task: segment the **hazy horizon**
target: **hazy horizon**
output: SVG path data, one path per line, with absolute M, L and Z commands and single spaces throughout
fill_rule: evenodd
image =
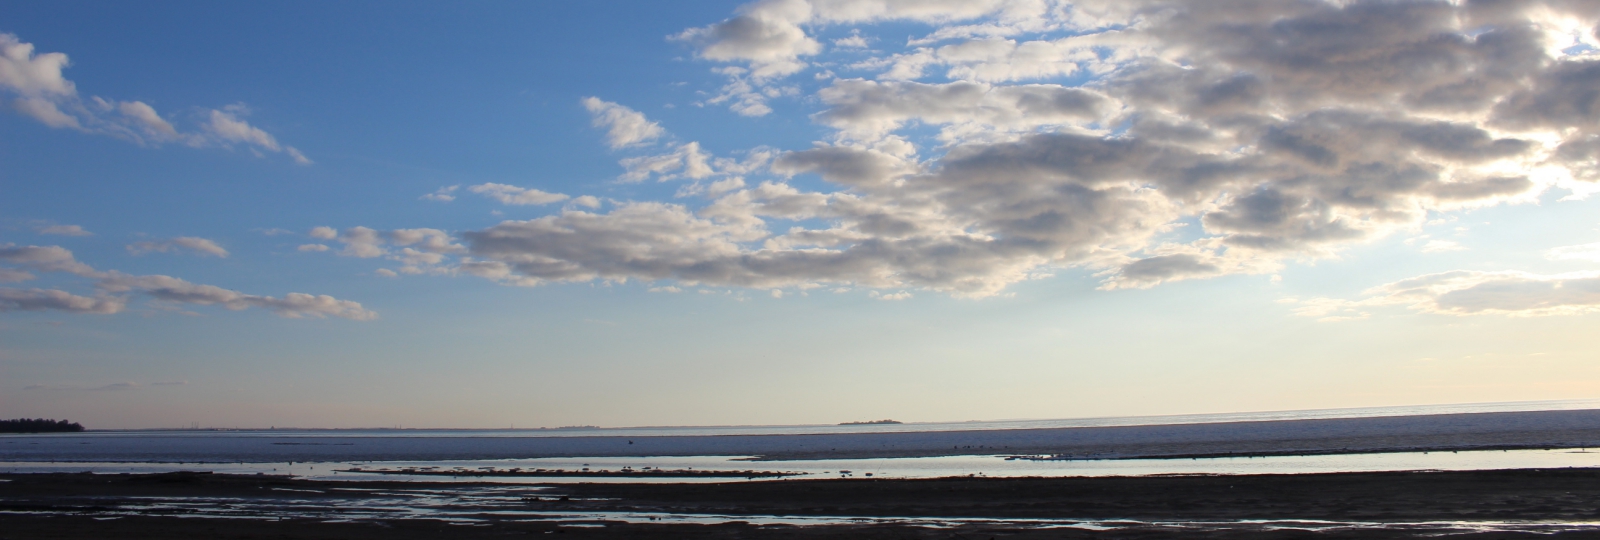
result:
M 0 418 L 67 418 L 97 429 L 181 426 L 338 426 L 795 425 L 888 419 L 917 423 L 969 418 L 1060 419 L 1600 399 L 1600 87 L 1600 6 L 1585 1 L 1358 1 L 774 0 L 665 3 L 171 2 L 158 4 L 0 1 Z

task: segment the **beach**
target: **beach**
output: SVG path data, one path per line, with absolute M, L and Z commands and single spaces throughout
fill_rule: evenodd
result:
M 574 538 L 1184 538 L 1596 537 L 1600 528 L 1600 457 L 1585 448 L 1600 447 L 1600 410 L 1584 409 L 1078 426 L 1023 429 L 951 429 L 965 426 L 850 426 L 807 428 L 815 432 L 714 434 L 703 428 L 564 431 L 164 431 L 0 436 L 0 538 L 482 538 L 542 534 Z
M 1459 535 L 1470 538 L 1592 538 L 1598 533 L 1582 525 L 1600 519 L 1600 469 L 1158 477 L 881 480 L 796 480 L 719 484 L 591 484 L 503 486 L 469 483 L 430 484 L 425 494 L 408 483 L 307 481 L 281 477 L 171 473 L 160 475 L 41 474 L 0 476 L 0 538 L 58 538 L 494 538 L 532 534 L 562 534 L 564 538 L 962 538 L 1003 536 L 1013 538 L 1381 538 Z M 390 518 L 337 510 L 390 507 Z M 409 505 L 430 507 L 431 517 L 399 511 Z M 240 508 L 274 508 L 278 511 L 240 516 Z M 672 521 L 651 518 L 668 514 L 709 518 Z

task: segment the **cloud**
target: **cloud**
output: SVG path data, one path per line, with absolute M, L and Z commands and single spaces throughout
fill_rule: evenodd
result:
M 241 104 L 209 110 L 205 120 L 193 130 L 185 132 L 177 128 L 151 105 L 142 101 L 117 101 L 94 96 L 83 98 L 75 85 L 61 73 L 70 63 L 67 55 L 59 52 L 36 53 L 34 44 L 22 42 L 15 34 L 0 33 L 0 93 L 14 95 L 11 104 L 15 110 L 53 128 L 70 129 L 122 138 L 141 145 L 154 146 L 175 142 L 195 147 L 243 145 L 261 151 L 284 153 L 297 164 L 308 165 L 314 163 L 297 149 L 280 144 L 272 135 L 241 119 L 249 110 Z
M 857 33 L 850 36 L 833 40 L 834 47 L 848 49 L 865 49 L 870 45 L 869 40 Z
M 1466 248 L 1453 241 L 1445 240 L 1433 239 L 1424 244 L 1420 250 L 1422 253 L 1439 253 L 1465 250 Z
M 762 0 L 741 6 L 733 17 L 715 24 L 685 30 L 672 38 L 695 46 L 699 58 L 718 62 L 743 64 L 743 67 L 725 66 L 715 70 L 729 78 L 718 97 L 707 101 L 712 104 L 729 103 L 732 110 L 744 116 L 763 116 L 771 112 L 767 99 L 796 94 L 786 87 L 771 85 L 774 80 L 803 71 L 809 64 L 802 59 L 822 52 L 822 44 L 807 33 L 806 28 L 833 24 L 899 20 L 939 22 L 969 19 L 1001 10 L 1003 2 L 992 0 L 869 0 L 846 2 L 823 0 Z
M 380 231 L 365 227 L 351 227 L 341 232 L 329 227 L 317 227 L 311 230 L 311 237 L 340 242 L 345 246 L 337 252 L 341 256 L 363 258 L 376 258 L 381 257 L 403 263 L 400 272 L 409 274 L 448 273 L 454 271 L 444 266 L 452 256 L 466 252 L 466 247 L 456 243 L 450 234 L 442 230 L 426 228 Z M 299 251 L 312 252 L 331 251 L 330 247 L 320 244 L 308 244 L 300 247 Z
M 63 272 L 88 277 L 93 277 L 99 274 L 92 267 L 76 261 L 70 250 L 56 246 L 17 246 L 10 244 L 0 244 L 0 262 L 21 265 L 42 273 Z
M 421 196 L 420 199 L 441 202 L 449 202 L 455 199 L 454 192 L 460 188 L 459 184 L 440 188 L 434 192 Z
M 35 279 L 36 276 L 28 272 L 9 268 L 0 267 L 0 283 L 9 282 L 20 282 Z
M 324 317 L 331 316 L 360 320 L 374 319 L 377 315 L 355 302 L 324 295 L 289 293 L 281 297 L 252 295 L 211 285 L 197 284 L 166 275 L 131 275 L 116 271 L 100 271 L 75 260 L 71 252 L 57 246 L 17 246 L 0 244 L 0 262 L 21 265 L 37 271 L 66 273 L 92 279 L 97 292 L 95 297 L 80 296 L 61 290 L 0 288 L 0 311 L 35 311 L 50 310 L 77 313 L 112 314 L 125 310 L 129 293 L 138 292 L 158 301 L 182 304 L 218 305 L 231 310 L 240 310 L 252 307 L 266 309 L 286 318 Z
M 486 183 L 466 188 L 470 192 L 486 196 L 508 205 L 539 205 L 548 204 L 565 200 L 570 197 L 563 194 L 545 192 L 537 189 L 519 187 L 505 184 L 491 183 Z
M 99 289 L 112 293 L 140 291 L 158 300 L 177 303 L 203 305 L 218 305 L 230 310 L 241 310 L 252 307 L 266 309 L 286 318 L 318 318 L 333 316 L 357 320 L 369 320 L 377 318 L 375 313 L 365 309 L 358 303 L 328 296 L 299 293 L 289 293 L 281 297 L 251 295 L 210 285 L 196 284 L 177 278 L 161 275 L 134 276 L 113 271 L 106 274 L 96 285 Z
M 574 201 L 542 216 L 453 233 L 454 252 L 419 250 L 420 270 L 478 276 L 510 285 L 640 280 L 662 287 L 781 289 L 820 286 L 984 297 L 1064 269 L 1097 275 L 1104 289 L 1145 288 L 1181 280 L 1276 272 L 1287 264 L 1337 256 L 1354 246 L 1420 227 L 1433 216 L 1492 206 L 1536 202 L 1542 193 L 1600 180 L 1600 130 L 1591 91 L 1600 12 L 1575 3 L 1383 2 L 1125 1 L 1097 2 L 761 0 L 739 7 L 728 19 L 677 34 L 727 83 L 705 100 L 754 117 L 771 112 L 770 100 L 793 97 L 825 132 L 805 148 L 754 148 L 738 162 L 694 141 L 640 148 L 665 136 L 659 125 L 619 105 L 586 98 L 612 148 L 627 148 L 620 181 L 680 180 L 675 200 Z M 320 236 L 341 239 L 349 256 L 403 257 L 378 231 Z M 842 25 L 878 49 L 828 53 L 819 34 Z M 928 33 L 901 40 L 908 26 L 884 22 L 916 22 Z M 1437 239 L 1420 247 L 1429 253 L 1459 248 Z M 847 76 L 795 76 L 811 68 Z M 510 197 L 526 192 L 506 189 L 485 194 Z
M 1600 312 L 1600 273 L 1591 272 L 1545 275 L 1516 271 L 1489 272 L 1458 270 L 1420 276 L 1375 287 L 1366 291 L 1366 298 L 1354 301 L 1320 298 L 1304 302 L 1305 306 L 1296 311 L 1299 315 L 1317 317 L 1341 317 L 1362 307 L 1397 305 L 1421 312 L 1451 316 L 1496 315 L 1525 317 L 1571 315 Z
M 702 151 L 698 142 L 690 142 L 677 147 L 674 151 L 666 154 L 641 156 L 622 159 L 621 165 L 628 171 L 619 178 L 626 182 L 635 182 L 642 181 L 654 176 L 660 181 L 665 181 L 685 177 L 693 179 L 706 178 L 716 173 L 710 164 L 711 156 Z
M 234 113 L 217 110 L 210 110 L 209 121 L 204 127 L 223 141 L 244 143 L 256 146 L 267 150 L 278 151 L 280 147 L 275 138 L 269 134 L 239 119 Z
M 831 108 L 816 117 L 820 122 L 840 130 L 875 138 L 899 129 L 911 121 L 934 125 L 950 125 L 970 131 L 975 129 L 1015 131 L 1047 126 L 1086 124 L 1099 120 L 1114 110 L 1114 101 L 1097 91 L 1054 85 L 1028 85 L 995 87 L 987 84 L 963 81 L 940 84 L 929 84 L 905 81 L 881 82 L 853 79 L 836 81 L 817 95 Z M 959 128 L 945 132 L 945 140 L 958 139 Z
M 51 225 L 38 228 L 37 232 L 41 234 L 51 235 L 72 236 L 91 236 L 94 234 L 86 230 L 82 227 L 78 225 Z
M 37 227 L 39 235 L 77 236 L 94 236 L 94 233 L 89 232 L 78 225 L 46 225 L 46 227 Z
M 594 126 L 607 129 L 607 136 L 610 147 L 615 149 L 643 144 L 656 139 L 664 134 L 664 130 L 657 123 L 649 121 L 642 113 L 616 103 L 604 101 L 594 97 L 585 97 L 581 102 L 592 115 Z
M 168 240 L 156 241 L 142 241 L 125 246 L 132 255 L 142 255 L 153 252 L 170 253 L 182 250 L 187 250 L 202 254 L 225 258 L 229 256 L 229 252 L 211 240 L 197 237 L 179 237 Z
M 1580 245 L 1558 247 L 1553 249 L 1548 252 L 1548 257 L 1555 260 L 1582 260 L 1594 262 L 1600 262 L 1600 243 L 1593 243 Z
M 62 70 L 70 64 L 68 57 L 62 53 L 45 53 L 35 55 L 33 44 L 21 42 L 14 34 L 0 34 L 0 84 L 23 96 L 73 95 L 76 91 L 74 84 L 63 77 Z
M 116 109 L 119 113 L 137 122 L 139 126 L 151 136 L 161 140 L 176 139 L 179 135 L 176 129 L 159 115 L 150 105 L 138 101 L 117 103 Z
M 94 314 L 110 314 L 120 312 L 125 306 L 125 299 L 110 297 L 87 297 L 75 295 L 61 290 L 45 289 L 26 289 L 0 288 L 0 312 L 11 311 L 62 311 L 71 313 Z

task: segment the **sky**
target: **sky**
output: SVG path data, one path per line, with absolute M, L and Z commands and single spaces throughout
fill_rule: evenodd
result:
M 0 408 L 0 417 L 68 418 L 92 428 L 231 427 L 512 427 L 771 424 L 1052 418 L 1600 398 L 1600 4 L 1590 1 L 761 0 L 753 2 L 31 2 L 0 0 Z

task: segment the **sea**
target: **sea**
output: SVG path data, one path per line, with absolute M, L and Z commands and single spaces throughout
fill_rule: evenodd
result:
M 1600 400 L 1568 400 L 1156 416 L 884 424 L 758 426 L 713 426 L 466 430 L 450 429 L 281 429 L 92 430 L 84 433 L 0 435 L 0 473 L 59 472 L 136 473 L 187 471 L 248 474 L 263 473 L 329 480 L 463 481 L 508 483 L 765 481 L 761 478 L 718 477 L 688 478 L 482 476 L 483 471 L 527 470 L 609 471 L 653 469 L 713 471 L 760 471 L 790 473 L 782 478 L 886 478 L 1060 476 L 1301 473 L 1414 470 L 1475 470 L 1521 468 L 1600 467 L 1600 451 L 1580 448 L 1167 459 L 1044 460 L 1018 459 L 990 447 L 952 456 L 752 461 L 756 456 L 735 454 L 695 455 L 650 455 L 647 438 L 684 437 L 714 441 L 745 436 L 821 436 L 869 433 L 962 432 L 1087 427 L 1138 426 L 1348 418 L 1400 417 L 1447 414 L 1600 409 Z M 559 442 L 539 439 L 576 437 L 606 445 L 604 453 L 555 457 L 518 457 L 516 444 Z M 384 474 L 405 469 L 436 471 L 434 475 Z

